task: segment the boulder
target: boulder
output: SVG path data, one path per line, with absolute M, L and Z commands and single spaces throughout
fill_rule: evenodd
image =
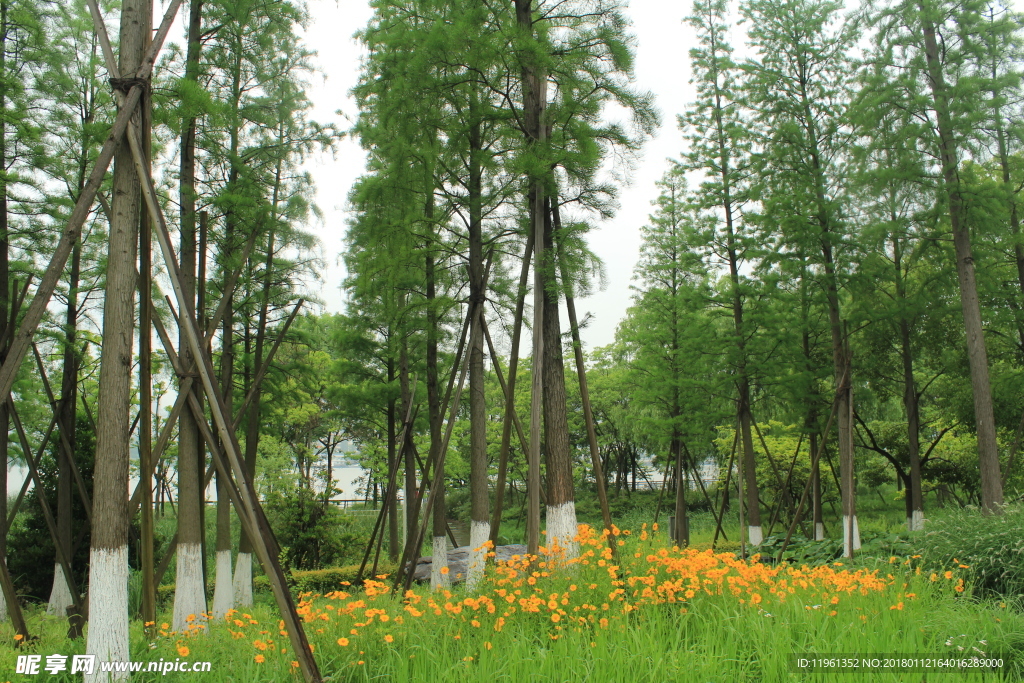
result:
M 448 551 L 448 557 L 449 577 L 452 583 L 464 581 L 468 571 L 468 563 L 471 550 L 470 546 L 461 546 Z M 495 561 L 506 562 L 516 555 L 526 555 L 527 549 L 524 544 L 513 544 L 495 547 Z M 432 556 L 418 558 L 414 569 L 413 576 L 415 581 L 426 582 L 430 581 L 432 566 Z

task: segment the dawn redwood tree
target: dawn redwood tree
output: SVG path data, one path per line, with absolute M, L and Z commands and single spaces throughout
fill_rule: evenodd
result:
M 173 628 L 180 631 L 188 627 L 187 616 L 201 614 L 206 611 L 206 603 L 202 557 L 202 504 L 204 457 L 197 418 L 186 405 L 179 418 L 177 464 L 178 500 L 177 512 L 178 540 L 176 551 L 176 571 Z M 197 287 L 197 226 L 196 133 L 199 111 L 192 103 L 198 90 L 200 62 L 203 0 L 191 0 L 186 38 L 187 42 L 184 77 L 180 84 L 185 104 L 182 127 L 179 174 L 179 256 L 183 293 L 194 307 Z M 197 361 L 193 356 L 183 331 L 179 335 L 180 360 L 183 368 L 194 369 Z M 194 383 L 192 391 L 197 398 L 201 395 Z
M 100 365 L 99 394 L 96 419 L 97 427 L 89 585 L 90 609 L 86 651 L 97 656 L 100 661 L 129 661 L 128 555 L 129 414 L 131 397 L 131 375 L 133 354 L 137 243 L 141 204 L 141 186 L 128 145 L 123 143 L 115 154 L 111 222 L 109 236 L 107 281 L 103 318 L 103 345 Z M 133 73 L 140 65 L 149 40 L 150 8 L 140 0 L 126 0 L 122 3 L 118 67 L 121 73 Z M 128 673 L 97 672 L 85 677 L 89 683 L 128 679 Z
M 749 74 L 745 96 L 762 132 L 756 195 L 762 206 L 761 219 L 774 234 L 783 253 L 801 249 L 814 263 L 816 284 L 823 289 L 827 304 L 837 402 L 837 418 L 843 505 L 844 555 L 849 557 L 860 546 L 855 507 L 852 387 L 852 370 L 842 308 L 843 266 L 841 258 L 850 227 L 844 213 L 847 180 L 844 165 L 851 137 L 847 114 L 853 69 L 850 55 L 858 34 L 854 22 L 840 19 L 841 4 L 825 0 L 788 0 L 782 3 L 754 0 L 740 6 L 744 17 L 750 24 L 749 38 L 758 55 L 745 66 Z
M 763 540 L 754 447 L 751 426 L 751 382 L 752 366 L 749 347 L 756 329 L 747 312 L 751 282 L 740 274 L 754 255 L 755 246 L 743 221 L 742 207 L 746 199 L 746 183 L 749 172 L 750 141 L 737 92 L 738 67 L 731 60 L 732 47 L 725 41 L 729 18 L 725 0 L 696 0 L 689 22 L 697 32 L 700 46 L 689 51 L 699 100 L 679 119 L 690 147 L 682 163 L 687 170 L 700 171 L 706 175 L 699 192 L 693 193 L 693 201 L 707 217 L 705 250 L 708 258 L 719 260 L 728 268 L 727 286 L 723 282 L 720 306 L 731 313 L 734 328 L 732 362 L 736 369 L 737 414 L 744 465 L 744 491 L 748 541 L 755 547 Z
M 689 201 L 683 166 L 675 165 L 657 184 L 662 193 L 654 202 L 656 208 L 641 232 L 643 240 L 635 276 L 639 283 L 634 303 L 616 335 L 631 357 L 629 366 L 634 403 L 649 410 L 638 419 L 661 447 L 667 446 L 676 493 L 674 543 L 683 548 L 690 543 L 685 492 L 690 480 L 689 470 L 697 464 L 687 462 L 684 443 L 714 424 L 712 416 L 719 417 L 707 398 L 728 391 L 711 377 L 726 378 L 715 358 L 722 345 L 707 314 L 711 295 L 707 268 L 693 243 L 699 234 Z
M 909 128 L 907 134 L 917 134 L 935 161 L 929 171 L 940 177 L 940 187 L 951 230 L 973 397 L 981 483 L 981 502 L 985 512 L 997 513 L 1003 499 L 989 367 L 967 211 L 961 166 L 980 130 L 987 128 L 992 122 L 991 104 L 1000 102 L 991 95 L 1000 85 L 999 69 L 992 78 L 992 41 L 1007 45 L 1017 29 L 1015 21 L 1007 15 L 997 28 L 985 15 L 987 4 L 980 2 L 949 3 L 942 0 L 911 0 L 877 8 L 874 14 L 875 44 L 871 60 L 885 70 L 897 99 L 923 108 L 932 125 Z

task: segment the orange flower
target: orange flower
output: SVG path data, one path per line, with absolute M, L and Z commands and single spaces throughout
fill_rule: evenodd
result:
M 182 657 L 186 657 L 189 655 L 190 651 L 188 647 L 180 644 L 177 648 L 178 653 Z
M 349 642 L 349 639 L 347 638 L 342 637 L 337 640 L 338 645 L 343 647 L 348 646 Z
M 448 574 L 450 570 L 449 571 L 449 567 L 445 566 L 440 568 L 440 573 L 444 575 Z
M 261 664 L 265 662 L 265 656 L 261 654 L 257 654 L 254 659 L 256 663 L 260 663 Z
M 389 643 L 393 643 L 394 639 L 393 635 L 389 634 L 388 634 L 384 636 L 384 638 L 385 642 Z

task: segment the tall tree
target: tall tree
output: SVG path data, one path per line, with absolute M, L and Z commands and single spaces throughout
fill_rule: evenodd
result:
M 917 133 L 938 162 L 933 170 L 941 179 L 940 185 L 952 235 L 974 405 L 974 418 L 977 435 L 983 509 L 996 513 L 1003 501 L 988 357 L 977 284 L 961 167 L 965 152 L 978 130 L 991 121 L 990 107 L 979 106 L 999 83 L 1000 73 L 993 82 L 990 60 L 992 40 L 1005 43 L 1017 29 L 1015 21 L 1006 16 L 997 28 L 984 18 L 985 2 L 954 3 L 922 0 L 892 4 L 876 11 L 877 40 L 872 59 L 885 68 L 894 91 L 900 93 L 899 100 L 925 104 L 924 114 L 933 119 L 933 126 L 909 128 L 908 133 Z
M 750 144 L 737 95 L 736 78 L 738 69 L 731 59 L 732 48 L 726 41 L 728 15 L 725 0 L 697 0 L 689 21 L 697 31 L 700 47 L 691 49 L 690 53 L 699 99 L 680 119 L 680 125 L 686 127 L 689 150 L 683 165 L 688 169 L 704 172 L 707 178 L 694 198 L 700 208 L 710 213 L 707 246 L 709 258 L 719 254 L 729 270 L 728 284 L 721 305 L 732 313 L 734 332 L 734 350 L 732 363 L 736 366 L 737 413 L 744 464 L 744 484 L 748 542 L 758 546 L 763 539 L 752 432 L 750 343 L 755 331 L 746 312 L 749 284 L 740 274 L 754 247 L 743 222 L 742 209 L 746 193 L 745 183 L 749 168 Z
M 109 237 L 107 280 L 103 318 L 103 344 L 100 368 L 94 489 L 93 530 L 91 542 L 89 591 L 91 608 L 86 650 L 102 661 L 126 661 L 130 659 L 128 625 L 128 546 L 129 414 L 131 395 L 131 375 L 133 351 L 137 244 L 141 202 L 141 186 L 128 145 L 123 143 L 115 155 L 112 213 Z M 150 8 L 141 0 L 127 0 L 122 4 L 118 67 L 122 74 L 134 73 L 141 65 L 149 40 Z M 127 674 L 98 672 L 85 678 L 93 682 L 128 678 Z
M 818 269 L 816 284 L 825 292 L 831 337 L 843 503 L 844 555 L 849 557 L 860 545 L 855 506 L 852 387 L 852 367 L 841 299 L 842 264 L 839 260 L 848 228 L 843 214 L 847 181 L 843 158 L 849 153 L 849 127 L 846 111 L 849 105 L 852 68 L 849 55 L 857 37 L 855 24 L 839 19 L 840 4 L 825 0 L 790 0 L 780 3 L 753 1 L 742 5 L 742 14 L 751 24 L 749 36 L 758 58 L 747 65 L 750 76 L 747 99 L 763 129 L 759 193 L 764 218 L 778 227 L 781 249 L 802 247 Z

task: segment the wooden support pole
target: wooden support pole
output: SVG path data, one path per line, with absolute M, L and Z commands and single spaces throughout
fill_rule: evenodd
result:
M 382 531 L 383 521 L 388 512 L 390 499 L 394 497 L 397 486 L 397 475 L 408 441 L 407 437 L 411 429 L 413 418 L 413 401 L 409 401 L 399 441 L 401 445 L 399 452 L 391 464 L 388 474 L 388 484 L 386 489 L 383 503 L 378 514 L 359 569 L 357 573 L 357 581 L 361 581 L 372 548 L 377 537 L 378 531 Z M 415 395 L 416 381 L 414 377 L 412 395 Z M 377 563 L 375 558 L 374 569 Z M 383 539 L 383 532 L 380 537 Z
M 83 504 L 87 520 L 91 525 L 92 517 L 91 513 L 92 507 L 91 500 L 84 480 L 73 456 L 74 450 L 69 439 L 69 436 L 64 429 L 58 429 L 60 440 L 58 447 L 58 457 L 63 457 L 69 465 L 75 479 L 80 498 Z M 56 416 L 58 414 L 59 408 L 54 396 L 41 356 L 36 345 L 33 342 L 32 346 L 39 373 L 41 379 L 50 404 Z
M 722 496 L 720 511 L 717 520 L 716 528 L 712 543 L 712 548 L 714 549 L 719 535 L 724 533 L 724 514 L 729 492 L 729 487 L 731 479 L 731 471 L 737 448 L 739 437 L 739 428 L 735 433 L 734 438 L 726 471 L 726 475 L 724 484 L 721 488 Z M 739 533 L 742 538 L 742 526 Z
M 497 546 L 503 506 L 512 428 L 512 421 L 516 420 L 517 428 L 521 431 L 514 403 L 514 397 L 526 295 L 529 276 L 529 270 L 533 247 L 534 233 L 530 232 L 526 241 L 517 293 L 516 306 L 513 324 L 512 342 L 509 363 L 508 385 L 502 389 L 506 400 L 500 447 L 493 516 L 491 524 L 490 539 L 493 545 Z M 488 334 L 488 342 L 492 347 L 491 351 L 492 359 L 500 380 L 500 363 L 493 351 L 493 347 Z M 522 446 L 524 455 L 530 449 L 527 443 Z
M 416 534 L 408 539 L 395 580 L 395 588 L 403 584 L 406 590 L 411 586 L 413 572 L 411 564 L 418 555 L 425 536 L 427 526 L 431 521 L 431 515 L 438 491 L 443 484 L 444 462 L 468 369 L 468 353 L 462 360 L 458 384 L 450 408 L 449 418 L 441 448 L 438 454 L 433 478 L 422 521 Z M 417 497 L 417 512 L 423 488 L 426 483 L 426 472 Z M 467 318 L 467 326 L 471 316 L 475 314 L 475 305 L 471 305 Z M 431 464 L 428 460 L 428 469 Z

